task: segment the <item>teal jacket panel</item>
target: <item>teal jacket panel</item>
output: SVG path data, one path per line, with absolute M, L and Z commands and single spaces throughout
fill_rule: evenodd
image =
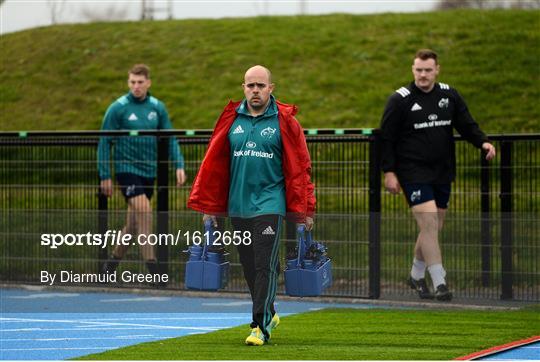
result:
M 110 160 L 111 156 L 111 149 L 113 150 L 114 170 L 115 174 L 122 173 L 130 173 L 149 178 L 155 178 L 157 169 L 157 147 L 156 136 L 123 136 L 115 137 L 105 136 L 100 138 L 98 149 L 98 168 L 100 180 L 111 178 Z M 128 93 L 111 104 L 104 116 L 102 130 L 148 130 L 173 129 L 165 105 L 156 98 L 148 94 L 144 100 L 140 101 Z M 170 137 L 169 155 L 176 168 L 184 168 L 184 159 L 176 137 Z
M 237 116 L 228 133 L 231 154 L 230 173 L 231 177 L 230 182 L 228 207 L 229 216 L 246 218 L 269 214 L 285 215 L 286 210 L 284 177 L 282 167 L 282 147 L 277 106 L 273 97 L 264 114 L 254 117 L 248 112 L 245 99 L 236 110 Z

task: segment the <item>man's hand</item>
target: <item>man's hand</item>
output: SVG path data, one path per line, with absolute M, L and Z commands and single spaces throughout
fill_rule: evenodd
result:
M 217 220 L 216 216 L 207 214 L 203 214 L 203 223 L 206 223 L 207 220 L 212 220 L 212 226 L 215 228 L 219 227 L 218 226 Z
M 393 194 L 397 194 L 400 192 L 401 188 L 397 177 L 395 173 L 393 172 L 387 172 L 383 175 L 385 176 L 384 181 L 385 188 L 391 193 Z
M 311 231 L 314 225 L 314 221 L 312 217 L 306 216 L 305 220 L 303 223 L 299 223 L 298 222 L 297 227 L 300 225 L 304 225 L 306 230 L 307 231 Z
M 107 179 L 101 180 L 100 184 L 101 192 L 107 197 L 111 197 L 112 195 L 112 179 L 108 178 L 110 179 Z
M 482 148 L 485 152 L 486 150 L 486 160 L 490 161 L 491 160 L 495 157 L 496 153 L 496 149 L 495 148 L 491 143 L 485 142 L 482 144 Z
M 307 231 L 311 231 L 314 225 L 314 221 L 312 217 L 306 216 L 305 223 L 306 229 Z
M 183 185 L 185 183 L 186 179 L 186 175 L 184 169 L 176 169 L 176 179 L 177 181 L 176 186 L 179 187 Z

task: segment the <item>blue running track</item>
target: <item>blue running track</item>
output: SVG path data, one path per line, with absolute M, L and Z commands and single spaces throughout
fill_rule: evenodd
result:
M 245 325 L 248 332 L 248 324 L 251 320 L 251 301 L 243 299 L 219 298 L 203 298 L 124 293 L 104 293 L 86 292 L 82 293 L 15 289 L 0 289 L 0 360 L 62 360 L 145 342 L 194 334 L 211 332 L 217 330 L 241 325 Z M 381 308 L 386 306 L 369 304 L 335 304 L 304 301 L 278 301 L 275 306 L 281 316 L 327 308 Z M 540 342 L 536 342 L 482 358 L 484 360 L 498 361 L 509 360 L 540 360 Z
M 209 298 L 200 298 L 173 296 L 158 296 L 145 294 L 97 293 L 79 293 L 23 290 L 19 289 L 0 289 L 0 360 L 62 360 L 145 342 L 200 333 L 204 333 L 245 324 L 248 331 L 248 324 L 251 320 L 251 301 L 243 299 Z M 306 302 L 277 301 L 276 306 L 281 316 L 331 307 L 351 307 L 351 304 L 333 304 Z M 374 305 L 353 305 L 356 308 L 370 308 Z
M 481 358 L 480 360 L 493 361 L 509 361 L 540 360 L 540 342 L 536 342 L 501 352 L 496 353 L 492 355 Z

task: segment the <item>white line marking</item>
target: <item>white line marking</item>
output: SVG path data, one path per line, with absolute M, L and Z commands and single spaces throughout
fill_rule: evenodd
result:
M 246 315 L 240 316 L 214 317 L 163 317 L 165 318 L 157 317 L 131 318 L 112 318 L 108 319 L 104 318 L 96 319 L 80 319 L 78 320 L 85 321 L 131 321 L 154 320 L 233 320 L 251 318 L 251 314 L 243 313 Z
M 133 336 L 125 336 L 105 337 L 99 338 L 101 337 L 84 337 L 76 338 L 72 337 L 58 338 L 26 338 L 0 339 L 0 341 L 4 342 L 17 341 L 59 341 L 82 340 L 115 340 L 122 339 L 120 340 L 139 339 L 143 339 L 148 338 L 155 339 L 159 339 L 163 338 L 151 335 L 135 335 Z
M 210 330 L 222 328 L 222 327 L 207 326 L 199 327 L 170 326 L 166 325 L 154 324 L 123 323 L 107 322 L 90 321 L 68 320 L 54 320 L 32 319 L 24 319 L 28 322 L 39 322 L 62 323 L 79 323 L 83 325 L 73 326 L 76 328 L 62 329 L 50 329 L 37 327 L 37 328 L 3 329 L 3 331 L 11 332 L 14 331 L 24 331 L 47 330 L 106 330 L 117 329 L 115 328 L 99 328 L 106 326 L 125 326 L 131 328 L 137 327 L 163 329 L 180 329 L 203 330 Z
M 137 298 L 128 298 L 108 299 L 102 299 L 98 301 L 104 303 L 129 302 L 151 302 L 160 301 L 158 302 L 164 301 L 168 301 L 172 299 L 169 297 L 141 297 Z
M 221 329 L 227 327 L 193 327 L 171 326 L 159 326 L 151 327 L 153 326 L 143 327 L 129 327 L 125 327 L 113 328 L 90 328 L 86 329 L 74 328 L 60 328 L 56 329 L 50 328 L 35 328 L 13 329 L 6 329 L 1 332 L 37 332 L 60 331 L 98 331 L 121 330 L 138 330 L 159 329 L 182 330 L 193 330 L 212 331 Z
M 253 302 L 243 301 L 235 301 L 233 302 L 228 302 L 224 303 L 214 302 L 202 303 L 203 306 L 216 306 L 233 307 L 238 306 L 251 305 L 252 303 Z
M 38 294 L 32 294 L 24 296 L 9 296 L 5 298 L 7 299 L 37 299 L 58 298 L 66 298 L 77 297 L 81 294 L 73 293 L 42 293 Z
M 251 318 L 251 314 L 245 313 L 244 312 L 245 316 L 209 317 L 155 317 L 133 318 L 89 318 L 87 319 L 83 318 L 79 318 L 75 320 L 69 320 L 37 319 L 15 318 L 8 318 L 0 317 L 0 321 L 4 323 L 26 323 L 30 321 L 49 322 L 82 322 L 117 321 L 132 321 L 155 320 L 235 320 L 242 319 Z
M 119 326 L 140 327 L 149 328 L 170 329 L 198 329 L 199 327 L 191 327 L 175 326 L 170 326 L 158 324 L 149 324 L 129 323 L 125 323 L 103 322 L 85 322 L 85 325 L 77 326 L 77 328 L 84 328 L 85 330 L 89 328 L 93 328 L 103 326 Z M 200 327 L 200 328 L 206 329 L 211 328 L 218 328 L 216 327 Z
M 96 322 L 80 320 L 74 319 L 75 320 L 65 319 L 42 319 L 22 318 L 1 318 L 2 322 L 6 321 L 10 321 L 25 322 L 36 322 L 57 323 L 96 323 Z
M 28 349 L 21 348 L 5 349 L 1 349 L 4 351 L 28 351 L 49 350 L 89 350 L 104 349 L 106 350 L 119 348 L 119 346 L 108 346 L 104 347 L 77 347 L 57 348 L 26 348 Z

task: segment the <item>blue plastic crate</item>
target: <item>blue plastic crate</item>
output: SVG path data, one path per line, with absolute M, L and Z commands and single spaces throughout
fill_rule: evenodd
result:
M 330 286 L 332 282 L 331 260 L 329 259 L 316 269 L 306 269 L 304 268 L 288 269 L 284 271 L 286 294 L 292 296 L 318 296 L 322 294 L 323 290 Z
M 189 260 L 186 264 L 185 279 L 185 284 L 186 288 L 190 289 L 210 291 L 214 291 L 225 288 L 228 282 L 230 264 L 226 259 L 227 254 L 208 252 L 208 246 L 213 244 L 213 230 L 210 221 L 205 224 L 205 232 L 209 232 L 209 238 L 207 242 L 204 242 L 204 246 L 190 246 L 187 251 L 189 254 Z
M 297 259 L 292 259 L 287 261 L 287 267 L 284 272 L 285 282 L 285 290 L 287 295 L 294 296 L 317 296 L 321 295 L 324 289 L 332 285 L 332 275 L 331 260 L 325 256 L 323 256 L 315 260 L 305 259 L 306 250 L 308 250 L 312 243 L 310 233 L 306 233 L 302 225 L 297 231 L 298 237 L 298 254 Z
M 226 287 L 228 281 L 229 269 L 229 261 L 219 264 L 205 260 L 201 260 L 199 261 L 189 261 L 186 263 L 185 284 L 186 288 L 198 290 L 216 291 Z

